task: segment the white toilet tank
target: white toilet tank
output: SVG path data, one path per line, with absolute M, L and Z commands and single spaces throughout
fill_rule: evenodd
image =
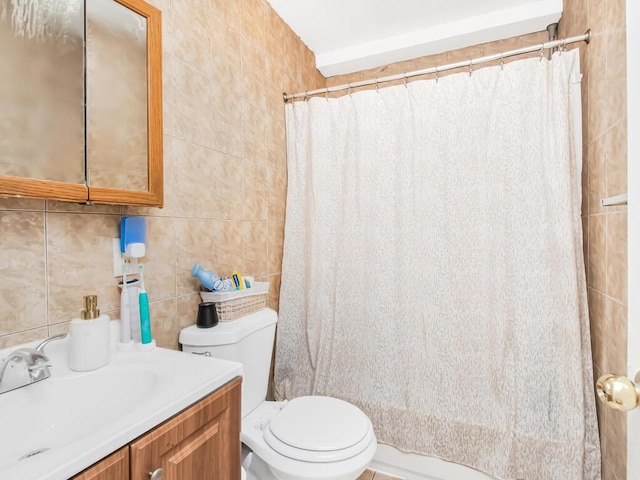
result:
M 265 400 L 268 386 L 268 382 L 277 318 L 277 313 L 269 308 L 229 322 L 219 322 L 216 326 L 209 328 L 199 328 L 195 324 L 181 330 L 179 340 L 183 351 L 198 354 L 207 354 L 213 357 L 239 362 L 243 364 L 242 405 L 242 414 L 243 418 Z

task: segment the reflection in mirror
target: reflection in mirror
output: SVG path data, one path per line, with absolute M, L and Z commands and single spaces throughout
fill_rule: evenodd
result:
M 147 99 L 147 19 L 114 0 L 91 0 L 87 5 L 87 171 L 88 185 L 142 191 L 148 190 Z
M 84 184 L 84 82 L 83 39 L 84 21 L 83 0 L 0 0 L 0 175 Z

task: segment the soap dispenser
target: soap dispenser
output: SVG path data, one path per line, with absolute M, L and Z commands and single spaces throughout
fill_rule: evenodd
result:
M 98 307 L 98 299 L 96 295 L 90 295 L 83 298 L 84 308 L 81 312 L 80 317 L 72 320 L 70 326 L 69 366 L 73 371 L 88 371 L 97 369 L 108 364 L 110 360 L 110 334 L 109 317 L 104 314 L 100 315 Z

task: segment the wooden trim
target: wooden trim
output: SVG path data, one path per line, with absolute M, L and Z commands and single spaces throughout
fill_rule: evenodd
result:
M 76 476 L 72 477 L 72 480 L 123 480 L 129 478 L 130 461 L 129 454 L 129 446 L 126 445 L 102 460 L 88 468 Z
M 148 169 L 148 190 L 143 192 L 103 187 L 93 187 L 89 184 L 89 197 L 92 202 L 100 204 L 133 205 L 163 207 L 163 120 L 162 65 L 162 15 L 161 11 L 143 0 L 114 0 L 147 19 L 147 104 L 148 108 L 147 139 Z
M 39 199 L 44 199 L 82 203 L 86 203 L 88 199 L 88 187 L 84 184 L 75 184 L 55 181 L 6 176 L 0 175 L 0 197 L 9 197 Z

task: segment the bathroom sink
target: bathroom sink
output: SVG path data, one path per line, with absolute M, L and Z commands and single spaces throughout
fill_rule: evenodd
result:
M 4 433 L 0 439 L 0 478 L 41 479 L 61 479 L 68 478 L 139 436 L 242 373 L 242 367 L 238 363 L 202 357 L 160 348 L 147 352 L 130 351 L 121 353 L 113 349 L 111 362 L 105 367 L 91 372 L 73 372 L 68 368 L 67 340 L 48 345 L 46 352 L 53 367 L 51 378 L 0 395 L 0 424 Z M 0 351 L 1 359 L 18 347 Z
M 3 420 L 3 431 L 12 432 L 11 443 L 0 451 L 0 471 L 26 455 L 65 445 L 88 434 L 106 424 L 111 423 L 127 413 L 132 404 L 137 405 L 153 394 L 161 386 L 160 375 L 151 369 L 145 369 L 136 367 L 126 370 L 120 365 L 91 373 L 52 378 L 14 391 L 0 397 L 0 409 L 4 412 L 14 412 Z M 117 396 L 112 394 L 119 390 L 127 393 Z

